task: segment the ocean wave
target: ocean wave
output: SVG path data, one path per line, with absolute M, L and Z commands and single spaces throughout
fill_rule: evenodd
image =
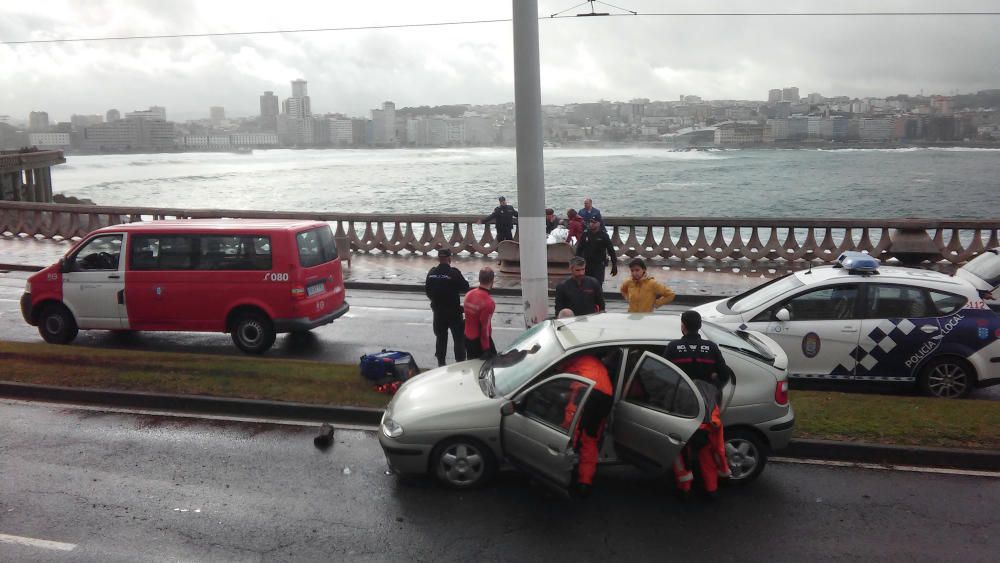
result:
M 901 147 L 897 148 L 820 148 L 814 149 L 819 152 L 838 153 L 864 152 L 899 153 L 918 152 L 926 149 L 922 147 Z

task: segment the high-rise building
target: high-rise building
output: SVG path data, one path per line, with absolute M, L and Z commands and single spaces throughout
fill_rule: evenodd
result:
M 799 91 L 798 87 L 787 87 L 782 89 L 781 96 L 781 101 L 785 101 L 794 103 L 798 103 L 800 99 L 799 95 Z
M 283 113 L 290 118 L 295 118 L 302 119 L 312 116 L 310 99 L 307 92 L 306 80 L 298 79 L 291 82 L 292 88 L 292 96 L 284 101 L 282 105 Z
M 307 87 L 307 81 L 300 79 L 296 79 L 291 82 L 292 90 L 292 98 L 304 98 L 308 96 Z
M 774 103 L 782 101 L 782 89 L 770 89 L 768 95 L 768 103 Z
M 259 97 L 260 105 L 260 128 L 267 131 L 277 131 L 277 117 L 279 114 L 279 101 L 278 97 L 274 95 L 273 91 L 265 91 L 263 95 Z
M 150 106 L 149 110 L 136 110 L 125 114 L 125 119 L 140 119 L 150 121 L 166 121 L 166 112 L 164 107 L 160 106 Z
M 82 131 L 85 127 L 102 123 L 104 122 L 104 117 L 98 114 L 88 115 L 83 115 L 73 114 L 70 120 L 72 131 Z
M 224 107 L 220 106 L 213 106 L 209 108 L 209 112 L 210 120 L 213 126 L 217 126 L 221 124 L 225 119 L 225 112 Z
M 29 127 L 29 131 L 36 132 L 46 132 L 49 128 L 49 117 L 47 112 L 41 111 L 32 111 L 29 115 L 28 123 Z
M 397 146 L 395 106 L 393 102 L 387 101 L 382 104 L 382 109 L 375 109 L 371 111 L 373 128 L 372 135 L 373 144 L 377 146 Z
M 111 123 L 109 122 L 114 122 L 120 120 L 121 116 L 119 110 L 115 109 L 109 109 L 106 113 L 105 121 Z
M 807 98 L 807 102 L 812 105 L 816 105 L 820 104 L 824 102 L 824 97 L 819 93 L 810 93 Z

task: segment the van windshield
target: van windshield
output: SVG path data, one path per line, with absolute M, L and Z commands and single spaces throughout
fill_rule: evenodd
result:
M 307 268 L 316 266 L 329 262 L 338 258 L 336 247 L 333 235 L 329 225 L 319 227 L 301 232 L 296 235 L 296 242 L 301 266 Z

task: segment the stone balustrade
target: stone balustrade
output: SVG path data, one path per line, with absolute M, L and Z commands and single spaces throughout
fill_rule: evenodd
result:
M 705 260 L 798 261 L 832 262 L 844 250 L 863 250 L 884 260 L 896 259 L 908 264 L 925 261 L 962 264 L 986 249 L 1000 246 L 1000 219 L 980 220 L 918 219 L 868 220 L 793 218 L 680 218 L 609 217 L 605 220 L 614 245 L 621 255 L 649 259 Z M 332 224 L 340 246 L 361 253 L 428 253 L 447 246 L 454 251 L 482 255 L 494 254 L 497 247 L 493 226 L 476 224 L 481 215 L 455 214 L 365 214 L 198 209 L 172 209 L 13 202 L 0 202 L 0 232 L 6 235 L 69 239 L 82 237 L 94 229 L 115 224 L 154 219 L 196 218 L 249 218 L 322 220 Z

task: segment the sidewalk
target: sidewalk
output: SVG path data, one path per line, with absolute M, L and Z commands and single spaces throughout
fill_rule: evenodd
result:
M 717 263 L 695 264 L 683 264 L 678 261 L 647 262 L 650 275 L 672 288 L 678 295 L 706 297 L 725 297 L 740 293 L 785 272 L 766 265 L 740 263 L 723 267 Z M 365 254 L 353 254 L 351 267 L 344 266 L 344 282 L 359 282 L 369 284 L 416 286 L 422 287 L 428 270 L 437 264 L 436 257 L 419 255 Z M 70 243 L 44 239 L 0 237 L 0 270 L 5 265 L 44 267 L 57 261 L 70 247 Z M 453 265 L 463 272 L 472 285 L 477 284 L 477 272 L 486 265 L 498 270 L 497 262 L 494 258 L 457 256 L 453 260 Z M 627 260 L 620 260 L 618 277 L 611 277 L 608 271 L 604 286 L 605 293 L 617 293 L 620 285 L 628 276 Z M 498 273 L 495 287 L 516 290 L 520 288 L 520 277 L 515 274 Z M 565 278 L 560 276 L 549 276 L 549 285 L 551 290 Z

